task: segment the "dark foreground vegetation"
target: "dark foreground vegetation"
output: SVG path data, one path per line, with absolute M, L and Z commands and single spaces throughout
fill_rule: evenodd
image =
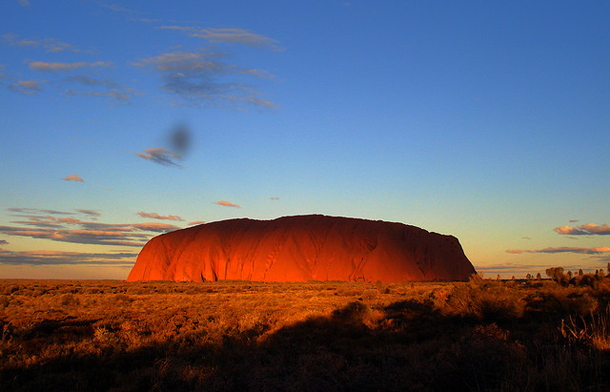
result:
M 129 283 L 118 281 L 0 281 L 0 390 L 47 391 L 87 390 L 138 391 L 142 390 L 271 391 L 483 390 L 514 391 L 581 391 L 610 390 L 610 279 L 599 274 L 573 282 L 552 270 L 553 280 L 503 281 L 474 278 L 469 283 L 428 283 L 378 284 L 326 282 L 288 283 L 217 282 L 200 284 L 159 282 Z

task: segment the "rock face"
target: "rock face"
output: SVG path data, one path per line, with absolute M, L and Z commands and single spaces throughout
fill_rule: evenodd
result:
M 172 232 L 154 237 L 145 245 L 128 277 L 128 281 L 148 280 L 203 281 L 230 280 L 274 281 L 299 281 L 318 280 L 398 282 L 402 281 L 467 280 L 475 271 L 455 237 L 429 232 L 416 227 L 398 223 L 316 215 L 286 217 L 265 221 L 246 219 L 237 219 L 214 222 Z

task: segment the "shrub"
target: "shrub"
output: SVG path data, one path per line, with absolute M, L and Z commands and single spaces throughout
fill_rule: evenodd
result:
M 362 296 L 361 296 L 364 301 L 369 301 L 377 299 L 381 294 L 379 290 L 377 289 L 366 289 L 362 294 Z
M 536 302 L 532 302 L 532 308 L 546 313 L 562 315 L 564 317 L 570 315 L 581 316 L 596 310 L 598 306 L 598 301 L 582 289 L 574 288 L 566 288 L 556 285 L 552 285 L 545 290 L 540 292 L 540 300 Z
M 80 304 L 80 303 L 79 299 L 69 292 L 68 294 L 63 294 L 61 298 L 60 304 L 63 306 L 72 306 Z
M 567 321 L 562 318 L 561 330 L 562 336 L 568 340 L 589 346 L 598 350 L 605 351 L 610 350 L 610 308 L 606 308 L 603 312 L 596 313 L 592 312 L 587 316 L 576 317 L 570 316 Z
M 332 319 L 347 323 L 362 323 L 370 317 L 371 313 L 370 308 L 360 301 L 354 301 L 349 303 L 342 308 L 337 309 L 332 312 Z
M 473 278 L 468 283 L 461 285 L 455 287 L 448 297 L 441 309 L 445 314 L 451 315 L 491 321 L 512 319 L 521 317 L 524 312 L 526 303 L 524 299 L 524 295 L 516 289 L 511 289 L 500 282 L 496 282 L 489 280 L 483 280 L 479 278 Z

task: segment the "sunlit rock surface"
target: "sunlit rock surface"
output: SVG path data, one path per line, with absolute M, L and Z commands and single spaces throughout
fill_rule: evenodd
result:
M 475 271 L 455 237 L 433 233 L 416 227 L 398 223 L 316 215 L 285 217 L 266 221 L 247 219 L 237 219 L 213 222 L 175 231 L 152 238 L 141 251 L 133 268 L 128 277 L 128 281 L 149 280 L 197 281 L 236 280 L 269 281 L 299 281 L 318 280 L 398 282 L 402 281 L 467 280 Z

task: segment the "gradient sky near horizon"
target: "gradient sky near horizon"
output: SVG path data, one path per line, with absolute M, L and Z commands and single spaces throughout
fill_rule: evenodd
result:
M 556 265 L 572 270 L 605 268 L 610 259 L 610 3 L 605 1 L 294 1 L 4 0 L 0 5 L 0 278 L 125 279 L 144 243 L 154 235 L 195 224 L 239 217 L 270 219 L 286 215 L 319 214 L 397 221 L 457 237 L 474 266 L 486 276 L 521 277 Z

